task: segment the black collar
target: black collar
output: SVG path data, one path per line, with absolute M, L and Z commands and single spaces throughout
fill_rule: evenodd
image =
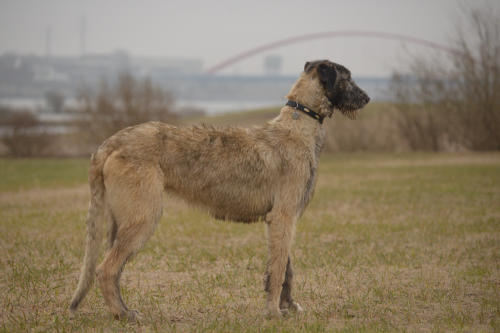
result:
M 286 104 L 288 106 L 292 107 L 305 113 L 309 116 L 315 119 L 321 124 L 323 123 L 324 117 L 325 116 L 322 116 L 316 112 L 296 102 L 288 100 Z

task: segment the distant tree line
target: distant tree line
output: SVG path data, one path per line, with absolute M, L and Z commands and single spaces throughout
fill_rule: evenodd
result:
M 128 74 L 122 74 L 116 81 L 110 84 L 106 81 L 102 81 L 98 91 L 93 91 L 88 87 L 82 87 L 77 98 L 77 106 L 65 108 L 64 112 L 73 115 L 74 119 L 71 124 L 65 124 L 74 130 L 69 133 L 57 134 L 46 131 L 42 123 L 31 110 L 16 110 L 6 107 L 0 107 L 0 137 L 5 149 L 4 155 L 19 157 L 44 156 L 80 156 L 90 154 L 105 139 L 124 127 L 135 125 L 147 121 L 160 121 L 175 122 L 177 117 L 172 111 L 173 98 L 168 94 L 152 83 L 150 79 L 139 80 Z M 62 112 L 64 97 L 59 94 L 52 92 L 46 95 L 47 103 L 52 111 Z

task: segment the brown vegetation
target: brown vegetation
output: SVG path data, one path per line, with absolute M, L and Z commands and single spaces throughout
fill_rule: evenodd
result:
M 176 118 L 172 111 L 172 97 L 153 84 L 150 79 L 139 80 L 126 73 L 120 76 L 115 84 L 110 87 L 106 81 L 102 82 L 99 91 L 95 94 L 88 88 L 83 88 L 79 95 L 79 101 L 82 106 L 75 111 L 80 112 L 82 116 L 78 126 L 83 138 L 93 149 L 105 139 L 121 129 L 125 127 L 149 121 L 163 121 L 172 122 Z
M 448 54 L 447 58 L 434 59 L 414 58 L 410 66 L 410 77 L 395 73 L 392 82 L 392 88 L 397 101 L 395 119 L 401 135 L 407 142 L 411 150 L 455 150 L 459 149 L 482 150 L 500 150 L 500 22 L 494 14 L 486 9 L 466 9 L 466 22 L 458 26 L 456 31 L 455 46 L 456 52 Z
M 7 149 L 7 155 L 17 157 L 25 157 L 40 156 L 45 154 L 48 146 L 51 142 L 51 138 L 40 126 L 41 124 L 37 117 L 28 110 L 14 110 L 4 107 L 0 108 L 0 128 L 1 140 L 3 144 Z

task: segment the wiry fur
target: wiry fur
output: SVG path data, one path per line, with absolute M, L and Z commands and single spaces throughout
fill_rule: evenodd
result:
M 266 277 L 267 309 L 270 316 L 280 316 L 285 309 L 302 310 L 292 297 L 292 272 L 290 252 L 296 222 L 308 204 L 314 191 L 319 156 L 324 139 L 324 132 L 320 123 L 307 115 L 292 116 L 297 111 L 286 105 L 278 117 L 262 126 L 251 129 L 230 127 L 222 129 L 206 126 L 179 127 L 157 122 L 151 122 L 123 129 L 105 141 L 92 157 L 90 172 L 91 201 L 87 221 L 87 235 L 86 252 L 80 280 L 70 308 L 75 310 L 90 288 L 95 271 L 105 300 L 114 316 L 135 319 L 136 312 L 128 309 L 121 298 L 119 280 L 124 265 L 148 240 L 162 214 L 162 195 L 165 190 L 205 208 L 217 218 L 243 222 L 265 221 L 268 227 L 269 259 Z M 325 116 L 331 116 L 335 108 L 348 115 L 366 104 L 370 98 L 351 80 L 349 71 L 342 66 L 324 60 L 305 64 L 305 70 L 294 85 L 287 97 Z M 109 221 L 109 248 L 102 263 L 95 269 L 101 237 L 101 225 L 106 215 Z

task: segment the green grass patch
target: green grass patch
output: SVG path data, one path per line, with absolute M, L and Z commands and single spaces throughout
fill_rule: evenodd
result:
M 2 179 L 0 183 L 0 191 L 14 191 L 33 188 L 73 186 L 85 183 L 87 179 L 87 171 L 89 163 L 87 159 L 10 159 L 2 158 L 0 161 L 0 171 Z

